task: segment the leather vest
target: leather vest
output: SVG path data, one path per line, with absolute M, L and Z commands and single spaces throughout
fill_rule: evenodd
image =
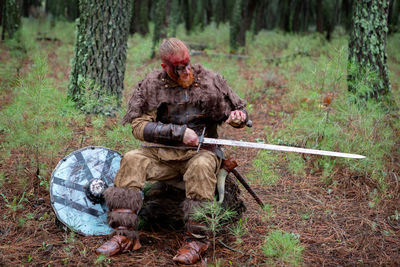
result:
M 188 90 L 181 87 L 176 87 L 176 93 L 174 103 L 168 103 L 164 102 L 158 107 L 157 112 L 157 116 L 156 120 L 166 124 L 170 123 L 175 124 L 181 125 L 185 125 L 189 128 L 193 129 L 197 135 L 201 135 L 205 126 L 206 128 L 205 137 L 218 138 L 217 128 L 218 124 L 210 118 L 208 114 L 199 107 L 189 102 L 188 95 Z

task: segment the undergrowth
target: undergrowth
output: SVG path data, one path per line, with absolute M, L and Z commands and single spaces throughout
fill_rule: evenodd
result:
M 6 158 L 10 157 L 12 153 L 22 153 L 30 155 L 30 166 L 25 166 L 36 168 L 35 172 L 40 178 L 39 169 L 47 174 L 52 166 L 45 166 L 42 160 L 44 156 L 52 160 L 65 146 L 67 141 L 72 135 L 72 131 L 69 127 L 68 123 L 70 119 L 76 115 L 71 104 L 62 93 L 54 89 L 47 77 L 48 69 L 45 55 L 41 54 L 36 54 L 33 59 L 34 63 L 29 73 L 24 77 L 19 79 L 17 85 L 13 90 L 17 91 L 13 102 L 2 110 L 0 112 L 0 131 L 4 133 L 5 139 L 1 145 L 1 150 L 2 156 Z
M 379 101 L 372 99 L 366 101 L 347 91 L 347 41 L 345 37 L 339 35 L 329 43 L 316 35 L 304 36 L 284 36 L 272 33 L 264 33 L 257 42 L 266 44 L 266 49 L 276 47 L 276 41 L 281 45 L 281 53 L 291 54 L 301 49 L 311 51 L 310 56 L 302 57 L 279 65 L 279 71 L 287 80 L 289 89 L 283 98 L 284 103 L 291 115 L 282 117 L 285 127 L 274 134 L 279 140 L 283 140 L 283 144 L 310 148 L 360 154 L 365 155 L 367 159 L 359 160 L 340 158 L 303 156 L 295 154 L 287 154 L 286 159 L 287 167 L 291 174 L 303 176 L 309 173 L 321 172 L 323 183 L 330 183 L 334 174 L 340 170 L 347 169 L 354 175 L 359 175 L 367 177 L 375 181 L 378 189 L 384 194 L 387 187 L 385 179 L 388 172 L 393 171 L 388 163 L 392 162 L 391 154 L 396 143 L 395 132 L 399 130 L 398 116 L 393 116 L 398 108 L 398 91 L 392 93 L 390 102 L 383 99 Z M 264 181 L 275 180 L 276 172 L 271 172 L 271 165 L 260 167 L 265 160 L 274 164 L 274 159 L 266 158 L 266 152 L 261 152 L 253 164 Z M 367 90 L 369 85 L 368 81 L 374 77 L 366 77 L 355 84 L 358 91 Z M 398 39 L 389 39 L 389 52 L 396 54 L 394 61 L 398 56 Z
M 270 265 L 281 265 L 300 266 L 302 262 L 302 254 L 304 247 L 300 245 L 299 238 L 295 234 L 283 232 L 279 230 L 275 230 L 270 233 L 266 236 L 263 248 L 264 255 L 270 258 L 266 261 Z

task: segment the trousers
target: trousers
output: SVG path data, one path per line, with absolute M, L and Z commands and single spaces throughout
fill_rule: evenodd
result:
M 137 190 L 143 190 L 146 181 L 164 181 L 181 177 L 185 184 L 185 189 L 186 197 L 193 200 L 213 200 L 214 196 L 217 179 L 217 175 L 220 165 L 220 160 L 214 153 L 207 150 L 200 150 L 198 153 L 193 150 L 178 150 L 166 148 L 140 148 L 126 153 L 123 157 L 121 162 L 120 169 L 117 173 L 114 181 L 115 187 L 122 187 Z

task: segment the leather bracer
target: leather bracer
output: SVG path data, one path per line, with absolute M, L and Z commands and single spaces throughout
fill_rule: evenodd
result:
M 182 143 L 185 131 L 187 127 L 186 125 L 166 124 L 159 122 L 148 122 L 144 128 L 143 135 L 144 140 L 150 142 L 164 144 L 177 144 Z

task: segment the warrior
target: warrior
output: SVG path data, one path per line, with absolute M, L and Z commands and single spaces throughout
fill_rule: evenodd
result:
M 114 180 L 114 186 L 105 190 L 104 197 L 109 211 L 107 222 L 114 230 L 110 239 L 96 250 L 96 253 L 110 256 L 141 248 L 137 231 L 138 213 L 143 204 L 142 191 L 146 181 L 166 181 L 181 176 L 184 182 L 186 198 L 181 205 L 184 215 L 184 225 L 185 235 L 182 247 L 177 252 L 173 259 L 176 263 L 193 264 L 200 259 L 209 246 L 207 224 L 195 221 L 191 216 L 197 208 L 214 199 L 218 171 L 222 162 L 220 148 L 216 146 L 202 146 L 200 150 L 191 149 L 199 144 L 199 137 L 205 128 L 204 136 L 218 138 L 217 127 L 225 122 L 237 128 L 245 127 L 248 117 L 245 107 L 245 102 L 234 93 L 222 76 L 197 64 L 191 65 L 188 49 L 181 40 L 174 38 L 163 39 L 159 49 L 162 68 L 152 72 L 137 84 L 129 101 L 127 114 L 123 117 L 123 124 L 130 123 L 134 137 L 144 142 L 140 149 L 127 152 L 123 157 L 120 168 Z

